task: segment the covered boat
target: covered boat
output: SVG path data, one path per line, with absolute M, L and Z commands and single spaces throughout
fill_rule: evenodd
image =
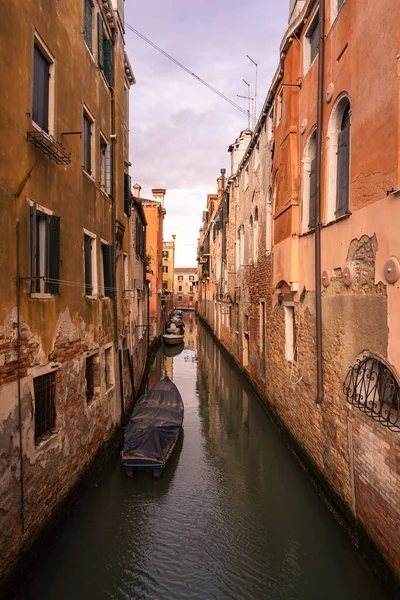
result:
M 167 333 L 163 335 L 163 341 L 165 344 L 172 345 L 176 345 L 181 344 L 184 340 L 184 334 L 172 333 Z
M 135 406 L 130 420 L 126 428 L 122 453 L 122 461 L 127 470 L 128 475 L 133 476 L 133 469 L 139 469 L 152 470 L 155 477 L 160 477 L 172 453 L 182 427 L 184 410 L 182 399 L 176 385 L 166 376 L 149 391 L 139 398 Z

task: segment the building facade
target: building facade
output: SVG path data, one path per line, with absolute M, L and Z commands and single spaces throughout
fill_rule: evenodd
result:
M 165 294 L 173 295 L 174 291 L 174 280 L 175 258 L 175 252 L 176 236 L 172 234 L 172 241 L 163 241 L 163 288 Z
M 174 300 L 174 308 L 195 309 L 197 301 L 197 282 L 198 280 L 197 267 L 190 268 L 178 267 L 175 270 L 175 278 L 174 287 L 175 291 Z
M 400 80 L 399 41 L 400 4 L 392 0 L 362 5 L 354 0 L 291 1 L 289 25 L 280 46 L 280 61 L 254 132 L 246 138 L 241 135 L 231 147 L 232 171 L 222 203 L 226 204 L 229 220 L 222 226 L 226 236 L 228 266 L 226 308 L 222 310 L 223 286 L 213 292 L 216 304 L 213 315 L 204 302 L 207 284 L 201 281 L 199 311 L 257 386 L 346 513 L 373 542 L 398 578 L 400 574 L 400 474 L 398 462 L 400 447 L 400 284 L 400 266 L 396 227 L 399 217 L 399 185 Z M 199 278 L 203 269 L 208 224 L 203 224 L 199 245 Z M 217 281 L 221 278 L 215 263 L 210 277 Z M 237 161 L 234 156 L 242 144 L 247 148 Z M 224 327 L 222 313 L 226 310 L 228 326 Z
M 142 321 L 147 322 L 147 304 L 144 283 L 144 257 L 131 253 L 135 238 L 131 217 L 137 213 L 131 202 L 129 168 L 129 88 L 136 82 L 124 47 L 123 0 L 66 1 L 62 7 L 46 0 L 10 4 L 0 24 L 0 69 L 8 81 L 7 93 L 0 97 L 0 121 L 3 137 L 9 141 L 1 147 L 0 197 L 2 230 L 0 346 L 0 441 L 1 445 L 0 492 L 0 546 L 2 577 L 6 575 L 83 473 L 101 446 L 109 440 L 124 418 L 125 411 L 134 396 L 132 369 L 137 386 L 144 368 L 146 350 L 137 353 L 132 333 L 138 315 L 130 293 L 134 276 L 143 295 Z

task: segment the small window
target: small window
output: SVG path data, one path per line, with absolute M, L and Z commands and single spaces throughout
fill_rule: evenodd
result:
M 182 296 L 178 296 L 178 301 L 181 302 L 182 300 Z
M 111 195 L 111 147 L 103 137 L 104 136 L 100 136 L 100 184 L 101 188 L 106 194 Z
M 189 276 L 189 281 L 194 281 L 194 276 L 190 275 L 192 276 Z
M 244 190 L 247 190 L 249 187 L 249 168 L 248 164 L 247 164 L 244 170 Z
M 91 53 L 93 50 L 92 46 L 93 30 L 93 5 L 91 0 L 84 0 L 84 23 L 83 34 L 84 40 Z
M 115 382 L 114 367 L 114 358 L 113 347 L 111 346 L 105 349 L 105 383 L 106 391 L 109 391 L 113 387 Z
M 277 108 L 277 123 L 280 123 L 282 119 L 283 113 L 283 89 L 282 87 L 278 95 L 278 98 L 277 103 L 278 101 Z
M 317 11 L 305 35 L 304 56 L 304 61 L 305 71 L 306 73 L 317 56 L 319 52 L 320 33 L 319 24 L 319 11 Z
M 91 356 L 86 358 L 85 378 L 86 380 L 86 397 L 88 404 L 94 397 L 94 362 L 95 356 Z
M 84 264 L 85 286 L 85 296 L 95 296 L 97 293 L 97 279 L 96 256 L 96 240 L 95 236 L 84 234 Z
M 178 276 L 178 281 L 183 281 L 183 276 L 181 275 Z
M 168 266 L 166 265 L 163 266 L 163 271 L 164 273 L 168 273 Z
M 169 251 L 163 251 L 163 259 L 168 259 L 169 257 Z
M 51 63 L 36 43 L 34 49 L 33 93 L 32 114 L 32 121 L 48 134 L 49 131 L 49 105 L 50 83 L 50 67 Z
M 182 292 L 182 285 L 179 285 L 178 287 L 178 291 L 181 292 Z
M 168 283 L 167 281 L 163 281 L 163 289 L 166 290 L 168 289 Z
M 102 258 L 103 292 L 103 296 L 108 297 L 113 297 L 112 274 L 112 246 L 105 244 L 101 244 Z
M 83 169 L 87 174 L 92 175 L 92 132 L 93 122 L 90 118 L 86 112 L 85 112 L 83 116 Z
M 35 413 L 35 443 L 38 444 L 43 438 L 45 436 L 54 432 L 56 423 L 55 395 L 56 387 L 56 372 L 52 372 L 41 376 L 34 378 Z
M 60 218 L 56 216 L 47 214 L 38 209 L 35 203 L 30 208 L 30 255 L 31 277 L 31 293 L 44 293 L 59 294 L 60 244 Z
M 295 315 L 295 311 L 294 306 L 284 306 L 285 316 L 285 352 L 287 361 L 297 361 L 297 345 L 296 336 Z
M 193 296 L 189 296 L 189 301 L 193 301 Z

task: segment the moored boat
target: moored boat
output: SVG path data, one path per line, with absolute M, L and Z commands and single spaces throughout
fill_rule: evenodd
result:
M 167 333 L 163 335 L 163 341 L 165 344 L 172 345 L 177 345 L 182 343 L 184 339 L 184 334 L 172 333 Z
M 123 451 L 121 452 L 123 464 L 126 468 L 128 475 L 133 476 L 133 469 L 139 469 L 152 470 L 155 477 L 160 477 L 172 453 L 182 427 L 184 410 L 182 399 L 176 385 L 166 376 L 149 391 L 139 398 L 135 406 L 130 420 L 125 430 Z

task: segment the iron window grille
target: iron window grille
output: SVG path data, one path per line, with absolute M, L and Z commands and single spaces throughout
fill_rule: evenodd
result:
M 347 398 L 348 402 L 392 431 L 396 432 L 400 432 L 400 386 L 390 369 L 383 363 L 377 359 L 369 356 L 362 356 L 350 368 L 345 380 L 343 388 Z
M 94 395 L 94 356 L 86 357 L 86 367 L 85 371 L 86 385 L 86 397 L 88 403 L 93 399 Z
M 41 376 L 34 378 L 35 414 L 35 442 L 37 445 L 47 433 L 52 433 L 55 429 L 56 420 L 55 399 L 56 382 L 55 377 L 55 371 Z

